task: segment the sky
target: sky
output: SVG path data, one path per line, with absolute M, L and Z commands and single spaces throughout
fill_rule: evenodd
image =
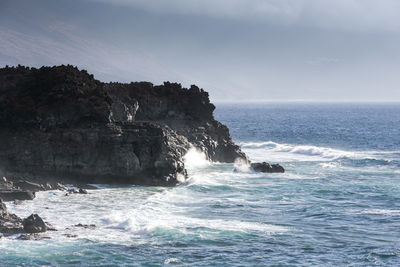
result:
M 300 101 L 347 102 L 364 101 L 400 102 L 400 1 L 396 0 L 75 0 L 0 0 L 0 66 L 21 64 L 31 66 L 70 64 L 86 69 L 101 81 L 148 81 L 159 84 L 165 81 L 179 82 L 184 86 L 195 84 L 209 92 L 212 102 Z

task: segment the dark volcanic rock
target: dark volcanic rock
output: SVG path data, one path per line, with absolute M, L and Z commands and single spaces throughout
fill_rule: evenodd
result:
M 76 238 L 79 237 L 75 234 L 62 234 L 68 238 Z
M 8 213 L 7 209 L 1 198 L 0 199 L 0 233 L 7 234 L 13 234 L 20 233 L 24 232 L 22 225 L 22 219 L 17 216 L 13 214 Z
M 214 106 L 209 100 L 208 93 L 195 86 L 185 89 L 179 84 L 166 82 L 158 86 L 144 82 L 126 84 L 114 83 L 107 84 L 96 80 L 85 71 L 81 71 L 71 66 L 59 66 L 57 67 L 43 67 L 39 69 L 22 67 L 0 69 L 0 165 L 0 169 L 10 174 L 17 173 L 28 173 L 33 176 L 46 177 L 56 177 L 78 183 L 114 183 L 156 185 L 173 185 L 185 179 L 186 173 L 183 157 L 189 148 L 193 146 L 203 151 L 210 160 L 222 162 L 234 162 L 238 157 L 247 160 L 246 155 L 232 142 L 228 128 L 215 120 L 213 116 Z
M 8 213 L 5 205 L 0 197 L 0 233 L 8 235 L 14 234 L 27 233 L 35 233 L 44 232 L 48 229 L 45 223 L 37 214 L 33 214 L 27 218 L 23 220 L 15 214 Z M 43 238 L 34 236 L 27 235 L 19 238 L 21 239 L 28 240 L 33 239 L 37 240 Z M 52 228 L 51 230 L 56 230 Z
M 85 189 L 80 188 L 78 192 L 80 194 L 88 194 L 87 190 Z
M 31 191 L 26 191 L 14 189 L 10 190 L 0 190 L 0 198 L 1 198 L 5 201 L 24 200 L 33 200 L 35 197 L 35 192 Z
M 31 200 L 35 198 L 35 192 L 41 190 L 42 187 L 40 185 L 24 181 L 19 181 L 16 183 L 12 183 L 14 182 L 10 181 L 5 177 L 3 177 L 0 181 L 0 199 L 1 197 L 4 201 L 27 200 Z
M 26 181 L 20 180 L 21 181 L 13 182 L 14 187 L 17 187 L 21 189 L 22 190 L 27 190 L 35 192 L 41 191 L 45 190 L 45 187 L 39 184 L 34 183 Z
M 23 224 L 24 230 L 26 233 L 36 233 L 45 232 L 47 231 L 47 227 L 45 223 L 41 218 L 40 216 L 36 214 L 33 214 L 23 220 Z
M 250 167 L 251 167 L 252 170 L 257 172 L 272 173 L 283 173 L 285 172 L 284 168 L 281 165 L 277 164 L 271 164 L 264 162 L 260 163 L 251 163 Z
M 37 241 L 39 240 L 52 239 L 49 237 L 40 235 L 36 233 L 31 233 L 33 234 L 23 234 L 18 237 L 19 240 L 33 240 Z
M 92 230 L 96 229 L 96 225 L 92 224 L 88 225 L 87 224 L 83 224 L 79 223 L 80 224 L 75 225 L 75 227 L 79 227 Z

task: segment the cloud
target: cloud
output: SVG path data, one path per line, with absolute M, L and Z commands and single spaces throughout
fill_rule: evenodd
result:
M 320 67 L 322 66 L 335 64 L 339 62 L 340 60 L 336 58 L 322 57 L 318 57 L 320 58 L 316 58 L 309 60 L 307 60 L 306 63 L 313 66 Z
M 64 23 L 56 22 L 49 26 L 45 35 L 29 32 L 22 32 L 0 26 L 0 66 L 19 64 L 33 66 L 71 64 L 88 70 L 95 73 L 98 79 L 120 81 L 150 80 L 156 82 L 160 82 L 169 78 L 179 80 L 183 78 L 177 73 L 169 70 L 159 61 L 150 54 L 137 48 L 134 51 L 125 49 L 86 38 L 80 36 L 74 32 L 75 26 Z
M 361 31 L 400 31 L 400 18 L 399 14 L 400 6 L 400 1 L 396 0 L 327 0 L 323 1 L 317 0 L 303 0 L 303 8 L 301 21 L 308 25 L 316 25 L 321 28 L 328 29 L 354 30 Z
M 139 8 L 160 14 L 202 15 L 218 18 L 255 20 L 261 20 L 278 21 L 281 23 L 288 23 L 297 18 L 301 7 L 301 1 L 285 0 L 90 0 L 88 1 L 102 2 L 117 5 L 127 6 L 135 8 Z
M 115 5 L 119 5 L 142 9 L 159 14 L 171 14 L 207 16 L 222 19 L 231 19 L 263 22 L 286 25 L 297 25 L 327 29 L 333 29 L 357 31 L 400 31 L 400 18 L 399 14 L 400 6 L 400 1 L 396 0 L 322 0 L 87 0 L 89 1 L 102 2 Z

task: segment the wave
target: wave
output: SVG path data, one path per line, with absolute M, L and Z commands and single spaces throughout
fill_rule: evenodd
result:
M 137 235 L 141 235 L 156 232 L 160 230 L 164 230 L 178 232 L 182 234 L 199 234 L 204 235 L 208 232 L 212 234 L 216 233 L 213 231 L 223 231 L 249 233 L 256 232 L 261 232 L 267 234 L 272 234 L 280 232 L 285 232 L 291 229 L 281 226 L 254 222 L 234 220 L 210 219 L 204 219 L 185 216 L 181 216 L 174 214 L 162 214 L 163 216 L 158 213 L 151 213 L 143 214 L 146 216 L 139 216 L 139 214 L 131 214 L 128 219 L 126 214 L 122 214 L 114 213 L 103 219 L 103 223 L 107 225 L 108 228 L 115 229 L 119 229 Z
M 341 159 L 347 159 L 379 161 L 383 161 L 389 164 L 393 158 L 398 158 L 400 151 L 348 151 L 326 147 L 321 146 L 286 144 L 282 144 L 271 141 L 266 142 L 244 142 L 240 143 L 241 148 L 252 158 L 256 160 L 260 160 L 293 161 L 308 161 L 312 160 L 317 161 L 331 161 Z
M 119 231 L 131 234 L 128 236 L 167 235 L 172 235 L 182 238 L 189 237 L 204 238 L 209 239 L 225 232 L 233 232 L 246 234 L 259 233 L 268 235 L 290 231 L 292 229 L 287 227 L 249 220 L 247 219 L 241 220 L 237 218 L 211 218 L 205 215 L 210 212 L 208 207 L 215 204 L 216 199 L 213 197 L 204 197 L 204 191 L 196 191 L 195 187 L 181 186 L 152 195 L 144 202 L 134 208 L 130 207 L 122 210 L 115 210 L 101 218 L 101 225 L 107 229 Z M 223 199 L 228 203 L 241 203 L 246 200 L 232 198 L 234 199 Z
M 400 216 L 400 210 L 396 210 L 380 209 L 375 209 L 371 210 L 365 210 L 360 213 L 364 214 L 373 215 L 392 216 Z

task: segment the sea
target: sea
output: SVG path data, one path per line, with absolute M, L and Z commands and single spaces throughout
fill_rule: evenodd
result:
M 158 187 L 97 185 L 100 189 L 90 190 L 88 195 L 75 194 L 67 196 L 61 191 L 38 192 L 35 200 L 16 205 L 7 203 L 9 211 L 24 217 L 36 212 L 59 230 L 42 234 L 52 239 L 37 241 L 20 241 L 16 236 L 0 238 L 0 266 L 162 266 L 167 265 L 190 266 L 400 266 L 400 103 L 303 103 L 218 103 L 215 112 L 216 119 L 227 125 L 234 140 L 253 162 L 279 163 L 286 169 L 285 173 L 268 174 L 251 172 L 240 162 L 228 164 L 208 162 L 202 153 L 193 149 L 185 156 L 189 177 L 188 181 L 173 188 Z M 95 230 L 73 226 L 79 224 L 96 224 Z

